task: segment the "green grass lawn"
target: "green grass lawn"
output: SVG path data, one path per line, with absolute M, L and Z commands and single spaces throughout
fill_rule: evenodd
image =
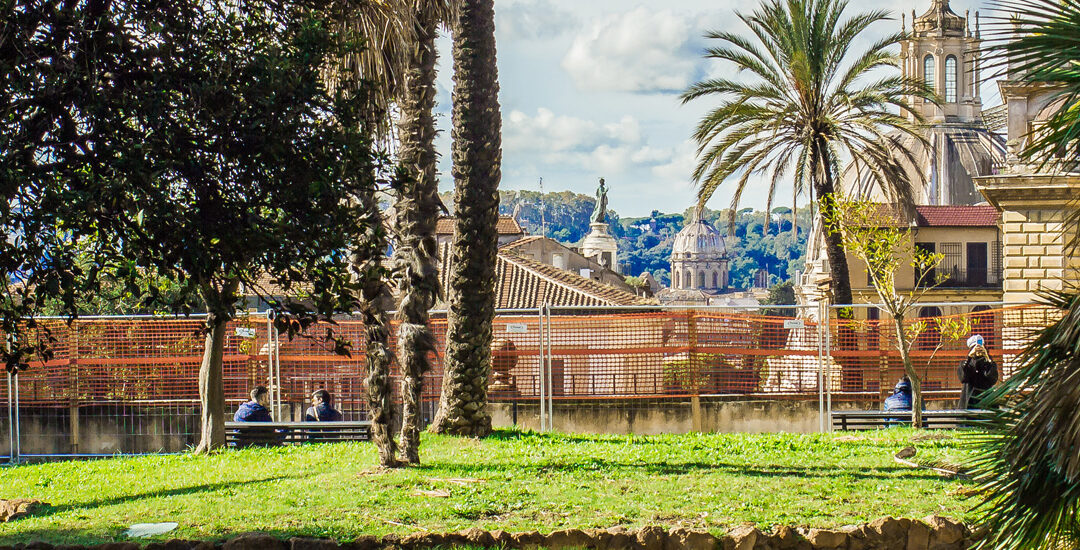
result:
M 115 540 L 132 523 L 177 521 L 181 527 L 164 538 L 208 539 L 246 531 L 351 539 L 366 534 L 454 531 L 473 526 L 512 531 L 654 525 L 706 528 L 716 533 L 749 521 L 765 528 L 777 524 L 829 527 L 868 521 L 883 516 L 921 517 L 935 513 L 965 520 L 972 501 L 961 498 L 964 482 L 896 464 L 891 455 L 904 446 L 915 445 L 920 462 L 960 464 L 969 452 L 956 435 L 894 429 L 853 435 L 709 434 L 646 436 L 593 436 L 503 431 L 488 439 L 476 440 L 424 435 L 421 467 L 386 472 L 375 470 L 376 456 L 371 444 L 351 443 L 230 451 L 208 456 L 157 456 L 0 467 L 0 498 L 41 498 L 52 506 L 40 515 L 0 525 L 0 545 L 36 540 L 88 543 Z

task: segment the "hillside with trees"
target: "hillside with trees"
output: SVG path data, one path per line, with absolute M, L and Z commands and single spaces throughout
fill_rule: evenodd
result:
M 728 236 L 728 210 L 704 210 L 702 216 L 725 235 L 730 261 L 730 279 L 734 288 L 751 288 L 758 268 L 769 269 L 769 286 L 791 279 L 802 264 L 811 221 L 810 209 L 804 208 L 797 211 L 798 229 L 797 236 L 792 235 L 791 208 L 777 206 L 770 215 L 768 235 L 764 232 L 765 213 L 748 208 L 736 212 L 734 239 Z M 693 213 L 688 209 L 680 213 L 651 212 L 650 216 L 637 218 L 622 218 L 613 210 L 608 211 L 610 233 L 618 239 L 621 268 L 624 274 L 638 276 L 648 271 L 662 284 L 669 284 L 670 257 L 674 237 Z M 517 215 L 517 219 L 531 235 L 542 234 L 571 246 L 578 246 L 589 230 L 589 219 L 595 205 L 595 197 L 566 191 L 545 193 L 541 202 L 541 193 L 534 191 L 501 191 L 500 215 Z M 444 204 L 451 202 L 444 195 Z

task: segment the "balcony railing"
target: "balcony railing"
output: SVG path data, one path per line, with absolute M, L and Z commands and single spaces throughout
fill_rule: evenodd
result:
M 1002 274 L 1001 269 L 968 269 L 956 267 L 937 267 L 923 279 L 925 286 L 930 286 L 939 281 L 938 288 L 1002 288 Z

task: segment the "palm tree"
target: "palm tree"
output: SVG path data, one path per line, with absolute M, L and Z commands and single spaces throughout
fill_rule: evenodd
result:
M 974 462 L 975 475 L 986 495 L 978 509 L 988 533 L 983 545 L 1003 550 L 1080 548 L 1080 525 L 1075 514 L 1080 505 L 1080 414 L 1077 378 L 1080 374 L 1080 294 L 1075 287 L 1043 296 L 1045 303 L 1062 311 L 1061 319 L 1039 332 L 1021 357 L 1022 368 L 987 398 L 1001 404 L 985 435 L 978 438 L 982 450 Z M 1004 12 L 988 44 L 999 55 L 998 67 L 1009 66 L 1009 76 L 1028 84 L 1046 86 L 1057 94 L 1051 104 L 1060 107 L 1024 150 L 1023 156 L 1055 170 L 1076 170 L 1075 162 L 1080 156 L 1080 66 L 1080 2 L 1074 0 L 1003 0 L 995 5 Z M 1079 233 L 1072 238 L 1073 251 L 1080 242 Z M 1071 216 L 1072 224 L 1079 222 L 1080 210 Z
M 435 127 L 433 113 L 435 105 L 436 50 L 435 40 L 440 22 L 449 20 L 450 6 L 447 1 L 411 0 L 409 8 L 414 19 L 415 39 L 407 50 L 404 67 L 404 83 L 397 102 L 401 114 L 397 123 L 399 144 L 398 161 L 406 177 L 396 179 L 395 226 L 397 241 L 394 256 L 398 282 L 399 356 L 403 374 L 402 382 L 403 414 L 401 430 L 401 460 L 411 464 L 419 463 L 419 435 L 422 425 L 420 410 L 423 375 L 430 369 L 429 354 L 436 351 L 434 338 L 428 325 L 430 311 L 439 296 L 438 250 L 435 232 L 442 203 L 438 195 L 438 182 L 436 176 Z
M 725 180 L 736 175 L 729 227 L 734 227 L 734 215 L 751 176 L 768 175 L 768 213 L 778 184 L 790 172 L 794 178 L 796 194 L 808 188 L 820 200 L 834 196 L 842 154 L 849 157 L 855 169 L 868 172 L 889 200 L 911 208 L 913 190 L 903 163 L 916 164 L 901 142 L 907 135 L 925 142 L 918 128 L 923 119 L 907 104 L 910 96 L 935 99 L 925 85 L 901 75 L 877 75 L 881 67 L 899 67 L 899 58 L 888 49 L 904 37 L 896 33 L 878 40 L 860 54 L 854 56 L 856 39 L 871 25 L 888 17 L 885 11 L 875 10 L 843 19 L 847 0 L 770 0 L 762 3 L 755 12 L 738 16 L 752 31 L 753 39 L 728 32 L 711 31 L 707 36 L 722 43 L 707 50 L 706 57 L 730 62 L 754 79 L 711 78 L 694 84 L 681 96 L 684 103 L 703 97 L 720 96 L 720 104 L 709 111 L 699 123 L 693 136 L 698 144 L 699 161 L 693 175 L 698 184 L 698 203 L 703 206 Z M 835 302 L 848 305 L 852 300 L 846 257 L 839 232 L 828 227 L 826 242 Z M 827 220 L 834 201 L 821 200 L 822 213 Z
M 492 326 L 495 306 L 494 284 L 497 247 L 498 187 L 501 176 L 501 115 L 499 106 L 493 0 L 460 0 L 453 28 L 454 87 L 453 98 L 453 173 L 455 181 L 455 235 L 452 247 L 446 353 L 440 407 L 431 427 L 433 432 L 484 437 L 491 432 L 491 420 L 486 410 L 487 386 L 491 357 Z
M 327 18 L 338 30 L 348 32 L 357 42 L 352 54 L 340 59 L 338 65 L 327 67 L 326 78 L 331 85 L 336 85 L 342 75 L 359 74 L 367 88 L 365 109 L 366 121 L 374 137 L 384 144 L 389 143 L 392 130 L 391 107 L 396 96 L 405 85 L 405 71 L 410 55 L 409 45 L 416 43 L 416 28 L 411 7 L 405 0 L 392 0 L 365 2 L 342 0 L 328 9 Z M 360 312 L 365 325 L 366 356 L 368 375 L 366 382 L 372 427 L 372 438 L 378 449 L 380 466 L 386 467 L 398 466 L 397 448 L 391 432 L 393 422 L 392 381 L 390 371 L 393 355 L 390 344 L 389 318 L 386 305 L 392 299 L 388 281 L 389 272 L 383 258 L 388 242 L 377 196 L 357 197 L 372 230 L 365 248 L 353 252 L 353 267 L 361 287 Z M 416 180 L 400 170 L 392 180 L 397 181 Z

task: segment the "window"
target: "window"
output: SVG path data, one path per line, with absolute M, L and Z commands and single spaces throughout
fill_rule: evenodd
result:
M 706 276 L 704 271 L 700 271 L 698 275 L 698 288 L 706 288 Z
M 719 276 L 718 272 L 713 272 L 712 277 L 712 287 L 715 288 L 719 288 Z
M 938 282 L 938 272 L 933 265 L 921 265 L 916 267 L 915 278 L 917 283 L 924 285 L 932 285 Z M 930 242 L 916 242 L 915 247 L 925 252 L 932 253 L 936 253 L 936 243 Z
M 687 270 L 684 275 L 684 288 L 689 289 L 693 288 L 693 276 L 691 271 Z
M 945 63 L 945 101 L 950 103 L 957 102 L 957 81 L 958 83 L 957 58 L 954 56 L 947 56 Z
M 924 79 L 925 83 L 930 90 L 934 91 L 936 90 L 935 81 L 936 72 L 935 63 L 935 58 L 929 54 L 924 59 Z

